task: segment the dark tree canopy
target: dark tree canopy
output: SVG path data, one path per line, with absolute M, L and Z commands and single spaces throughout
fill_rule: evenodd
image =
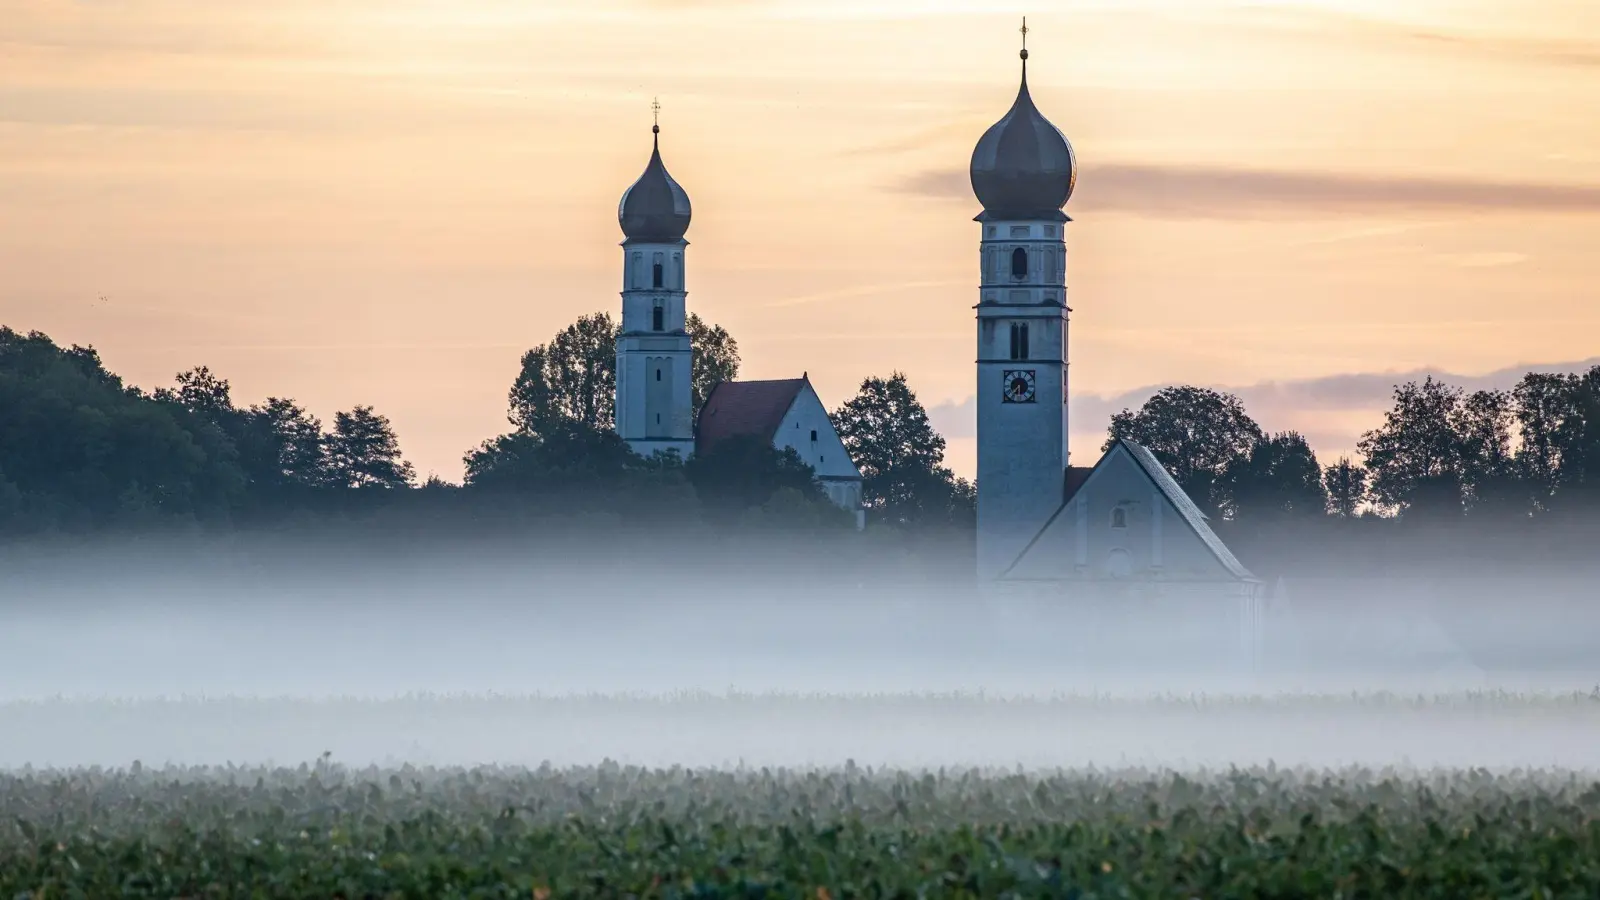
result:
M 244 492 L 245 484 L 230 442 L 220 429 L 122 384 L 119 378 L 105 370 L 92 347 L 61 348 L 38 332 L 23 335 L 0 326 L 0 509 L 8 514 L 0 530 L 15 531 L 91 528 L 154 515 L 212 519 L 222 517 Z
M 705 324 L 695 313 L 688 313 L 685 324 L 693 347 L 691 366 L 694 413 L 696 417 L 712 390 L 721 382 L 736 380 L 741 362 L 736 341 L 722 326 Z
M 1393 407 L 1386 413 L 1384 425 L 1365 434 L 1358 447 L 1367 460 L 1372 498 L 1385 507 L 1399 512 L 1450 517 L 1460 515 L 1477 500 L 1495 502 L 1505 493 L 1513 471 L 1510 446 L 1511 404 L 1506 394 L 1490 391 L 1467 392 L 1429 377 L 1422 383 L 1410 382 L 1396 387 Z
M 1324 470 L 1323 483 L 1328 496 L 1328 514 L 1343 518 L 1354 518 L 1367 496 L 1367 471 L 1354 463 L 1347 457 L 1342 457 Z
M 1108 438 L 1102 449 L 1107 451 L 1117 439 L 1129 439 L 1150 450 L 1198 505 L 1219 512 L 1226 504 L 1224 484 L 1229 466 L 1248 457 L 1253 446 L 1265 437 L 1261 429 L 1245 411 L 1241 400 L 1236 395 L 1190 386 L 1162 388 L 1136 411 L 1126 409 L 1113 415 Z
M 932 428 L 926 411 L 910 388 L 905 373 L 893 372 L 889 378 L 871 377 L 863 381 L 857 394 L 830 415 L 834 426 L 863 477 L 863 500 L 874 522 L 902 527 L 920 524 L 947 524 L 971 518 L 975 507 L 972 485 L 956 478 L 944 464 L 945 439 Z
M 1253 444 L 1248 454 L 1230 462 L 1225 473 L 1226 510 L 1231 516 L 1243 519 L 1273 520 L 1286 515 L 1303 516 L 1320 516 L 1326 513 L 1328 498 L 1323 481 L 1323 472 L 1313 452 L 1301 434 L 1291 431 L 1260 439 Z
M 736 435 L 719 441 L 705 452 L 696 454 L 684 465 L 686 477 L 707 510 L 723 517 L 768 503 L 780 490 L 792 490 L 811 501 L 829 503 L 814 470 L 802 461 L 793 448 L 775 449 L 770 442 L 756 436 Z
M 510 421 L 517 430 L 536 433 L 561 423 L 577 423 L 594 430 L 610 429 L 614 426 L 616 381 L 616 346 L 621 326 L 605 311 L 582 317 L 557 334 L 550 342 L 527 351 L 510 393 Z M 686 330 L 692 342 L 692 393 L 695 415 L 715 384 L 736 378 L 740 361 L 736 341 L 721 326 L 709 326 L 692 313 L 686 318 Z
M 344 488 L 401 488 L 411 486 L 415 478 L 414 467 L 402 459 L 397 437 L 388 418 L 374 412 L 371 406 L 357 406 L 352 411 L 336 413 L 334 430 L 328 439 L 329 472 L 332 480 Z
M 577 423 L 596 430 L 611 428 L 614 421 L 616 342 L 619 328 L 608 313 L 598 313 L 582 317 L 557 334 L 549 344 L 534 347 L 524 355 L 520 372 L 510 392 L 510 420 L 517 430 L 535 432 L 562 423 Z

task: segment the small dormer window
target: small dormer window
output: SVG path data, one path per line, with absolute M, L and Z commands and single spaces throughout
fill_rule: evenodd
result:
M 1111 517 L 1111 527 L 1120 529 L 1127 527 L 1126 514 L 1126 508 L 1119 506 L 1112 510 Z
M 1014 279 L 1025 279 L 1028 274 L 1028 255 L 1025 248 L 1017 247 L 1012 251 L 1011 262 L 1011 274 Z

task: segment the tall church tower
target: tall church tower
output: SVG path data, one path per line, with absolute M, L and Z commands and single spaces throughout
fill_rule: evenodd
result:
M 666 170 L 659 151 L 659 124 L 654 124 L 653 152 L 642 175 L 621 197 L 618 220 L 626 239 L 622 243 L 624 254 L 621 329 L 617 344 L 615 430 L 637 454 L 648 456 L 657 451 L 675 450 L 686 460 L 693 452 L 692 348 L 686 326 L 685 253 L 691 210 L 688 195 Z
M 1062 504 L 1068 455 L 1066 254 L 1064 231 L 1069 218 L 1061 211 L 1075 186 L 1076 159 L 1068 140 L 1035 108 L 1026 83 L 1026 25 L 1024 21 L 1021 84 L 1012 107 L 978 142 L 970 162 L 971 185 L 984 210 L 979 216 L 981 276 L 977 316 L 977 556 L 980 583 L 1002 574 Z

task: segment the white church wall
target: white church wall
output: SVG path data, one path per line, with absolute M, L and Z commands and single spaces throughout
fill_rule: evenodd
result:
M 1209 581 L 1232 583 L 1231 576 L 1205 543 L 1185 522 L 1135 460 L 1119 447 L 1113 449 L 1007 576 L 1019 579 L 1055 579 L 1071 581 Z
M 792 448 L 804 462 L 815 470 L 832 502 L 848 510 L 858 510 L 861 503 L 860 474 L 835 430 L 824 405 L 808 382 L 797 395 L 774 435 L 774 446 L 779 449 Z

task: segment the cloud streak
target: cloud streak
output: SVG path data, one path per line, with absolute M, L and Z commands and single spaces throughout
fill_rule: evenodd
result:
M 1500 181 L 1237 168 L 1116 163 L 1083 169 L 1072 206 L 1083 209 L 1179 219 L 1232 218 L 1257 219 L 1314 218 L 1400 212 L 1533 212 L 1567 214 L 1600 213 L 1600 185 Z M 931 169 L 908 177 L 892 186 L 896 191 L 943 200 L 974 202 L 966 169 Z
M 1352 418 L 1370 419 L 1365 428 L 1378 426 L 1383 411 L 1389 408 L 1396 385 L 1431 377 L 1473 391 L 1483 389 L 1509 389 L 1527 373 L 1576 372 L 1600 365 L 1600 356 L 1580 361 L 1545 364 L 1521 364 L 1478 375 L 1462 375 L 1431 367 L 1398 372 L 1353 373 L 1298 380 L 1260 382 L 1243 386 L 1201 385 L 1239 395 L 1249 413 L 1268 431 L 1295 429 L 1305 433 L 1315 449 L 1338 451 L 1355 445 L 1361 431 L 1339 427 Z M 1070 399 L 1069 419 L 1073 436 L 1104 436 L 1112 415 L 1123 409 L 1136 409 L 1163 386 L 1151 385 L 1111 395 L 1076 393 Z M 970 397 L 963 400 L 945 402 L 929 407 L 929 419 L 942 435 L 956 440 L 976 436 L 975 399 Z

